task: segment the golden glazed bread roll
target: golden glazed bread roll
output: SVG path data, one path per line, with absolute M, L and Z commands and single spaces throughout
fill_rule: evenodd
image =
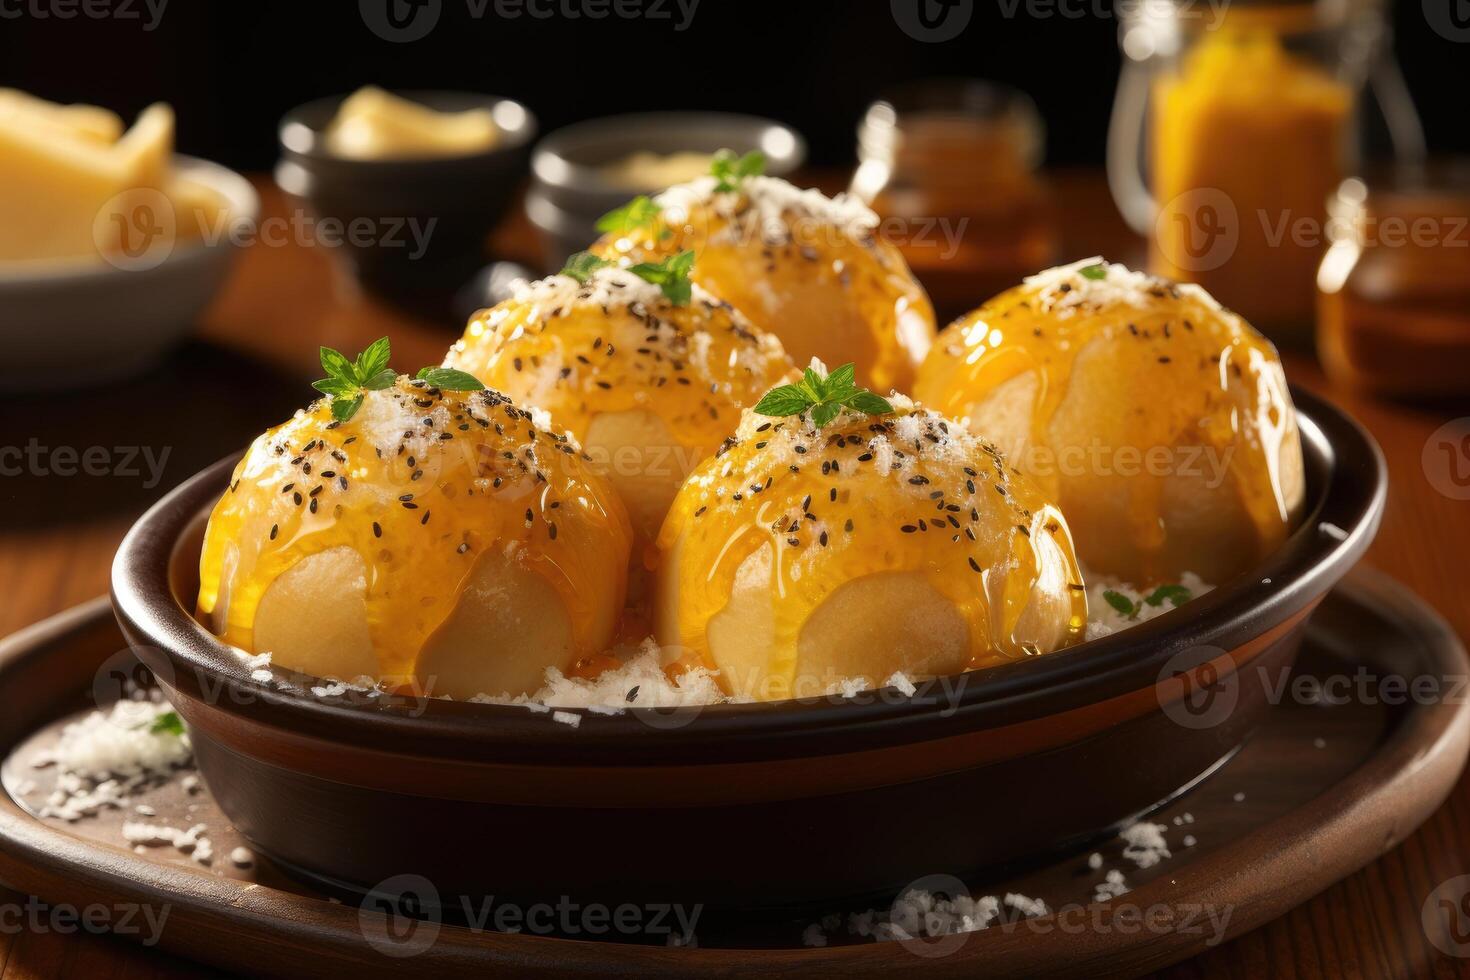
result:
M 945 414 L 966 418 L 974 433 L 997 444 L 1013 464 L 1036 481 L 1067 515 L 1085 568 L 1140 585 L 1176 582 L 1188 570 L 1215 584 L 1243 571 L 1282 543 L 1302 514 L 1304 494 L 1303 461 L 1294 408 L 1276 350 L 1264 337 L 1198 287 L 1160 280 L 1095 258 L 1033 276 L 945 329 L 920 372 L 915 395 Z
M 464 370 L 519 403 L 547 410 L 555 424 L 573 433 L 622 495 L 641 540 L 652 542 L 683 479 L 738 425 L 741 409 L 755 404 L 762 394 L 795 370 L 777 339 L 753 327 L 738 311 L 695 286 L 670 298 L 661 288 L 624 269 L 594 267 L 579 278 L 564 274 L 522 286 L 512 298 L 475 316 L 447 356 L 444 366 Z
M 696 253 L 692 279 L 712 294 L 731 303 L 760 328 L 776 335 L 797 364 L 816 357 L 830 364 L 855 362 L 858 381 L 879 390 L 908 390 L 936 332 L 932 305 L 896 248 L 877 234 L 878 217 L 862 203 L 844 194 L 831 199 L 815 190 L 802 190 L 781 179 L 754 175 L 741 178 L 708 176 L 670 189 L 651 201 L 643 198 L 607 218 L 602 226 L 612 229 L 592 247 L 597 255 L 625 262 L 656 261 L 689 249 Z
M 620 500 L 571 442 L 495 391 L 452 392 L 401 376 L 382 389 L 363 393 L 360 406 L 347 422 L 336 419 L 326 398 L 255 440 L 211 515 L 201 558 L 198 613 L 226 641 L 250 653 L 269 653 L 278 667 L 349 681 L 361 676 L 456 698 L 532 692 L 541 686 L 546 667 L 570 670 L 579 658 L 599 653 L 610 644 L 622 609 L 631 532 Z
M 880 685 L 895 672 L 923 677 L 1006 663 L 1056 650 L 1080 639 L 1086 623 L 1086 600 L 1066 521 L 1034 484 L 1012 471 L 995 451 L 958 425 L 895 396 L 891 411 L 870 415 L 847 408 L 820 427 L 811 413 L 778 419 L 747 411 L 736 436 L 691 476 L 676 500 L 662 531 L 655 613 L 658 639 L 693 663 L 714 668 L 728 693 L 761 700 L 816 695 L 853 678 Z

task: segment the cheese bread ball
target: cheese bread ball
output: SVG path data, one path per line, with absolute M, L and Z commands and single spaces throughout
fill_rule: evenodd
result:
M 452 393 L 401 376 L 387 389 L 368 392 L 354 416 L 336 423 L 326 398 L 255 440 L 210 517 L 202 554 L 198 614 L 224 641 L 251 653 L 270 653 L 277 667 L 350 681 L 361 676 L 434 695 L 521 694 L 539 689 L 548 666 L 565 671 L 609 645 L 623 604 L 631 531 L 617 495 L 564 436 L 550 430 L 496 391 Z
M 1033 478 L 1067 515 L 1085 568 L 1141 585 L 1177 582 L 1186 570 L 1217 584 L 1243 571 L 1281 543 L 1301 516 L 1304 494 L 1303 460 L 1294 409 L 1277 352 L 1265 338 L 1195 285 L 1177 285 L 1094 258 L 1030 278 L 945 329 L 922 369 L 915 394 L 944 414 L 967 418 L 974 433 L 995 442 L 1014 465 Z
M 893 413 L 871 416 L 846 409 L 827 425 L 815 428 L 809 414 L 771 419 L 748 411 L 736 436 L 685 483 L 662 530 L 655 611 L 657 638 L 688 662 L 714 668 L 728 694 L 763 700 L 819 695 L 849 678 L 880 685 L 898 671 L 914 677 L 960 672 L 1051 652 L 1079 640 L 1086 625 L 1086 600 L 1066 521 L 1030 481 L 1012 472 L 995 450 L 942 417 L 895 397 Z
M 592 249 L 602 257 L 633 262 L 654 261 L 692 249 L 697 255 L 691 278 L 712 294 L 731 303 L 760 328 L 776 335 L 797 364 L 815 357 L 833 365 L 855 362 L 858 383 L 880 390 L 908 390 L 935 334 L 932 304 L 895 247 L 877 235 L 878 216 L 847 194 L 830 199 L 816 190 L 801 190 L 778 178 L 751 176 L 739 181 L 736 190 L 718 191 L 716 177 L 706 177 L 672 188 L 655 199 L 644 223 L 605 235 Z
M 675 304 L 659 288 L 626 270 L 603 267 L 581 281 L 561 274 L 521 287 L 512 298 L 475 316 L 447 356 L 444 366 L 466 371 L 519 403 L 547 410 L 556 425 L 572 432 L 622 496 L 641 540 L 652 542 L 681 483 L 737 426 L 742 408 L 755 404 L 763 393 L 795 370 L 777 339 L 755 328 L 731 307 L 695 286 L 687 303 Z

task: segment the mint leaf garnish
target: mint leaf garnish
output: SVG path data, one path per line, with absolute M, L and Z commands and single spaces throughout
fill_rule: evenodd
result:
M 695 258 L 694 250 L 685 250 L 659 263 L 640 263 L 631 267 L 629 271 L 650 283 L 658 286 L 665 297 L 676 306 L 687 305 L 691 299 L 692 289 L 689 277 Z
M 612 265 L 609 261 L 601 258 L 589 252 L 583 251 L 575 253 L 567 259 L 560 273 L 574 279 L 580 283 L 586 283 L 595 270 Z
M 811 368 L 806 369 L 801 380 L 793 384 L 779 386 L 766 393 L 754 408 L 755 413 L 770 417 L 786 417 L 810 412 L 813 425 L 819 428 L 831 423 L 845 407 L 871 416 L 893 412 L 893 407 L 886 399 L 854 384 L 854 364 L 848 363 L 832 371 L 824 378 Z
M 715 190 L 719 192 L 731 192 L 737 190 L 741 182 L 748 177 L 763 175 L 766 161 L 765 155 L 756 149 L 738 157 L 731 150 L 723 149 L 712 158 L 710 174 L 718 179 Z
M 394 384 L 397 376 L 388 366 L 391 354 L 389 337 L 382 337 L 372 343 L 354 360 L 350 360 L 337 350 L 323 346 L 319 348 L 319 359 L 327 377 L 313 382 L 313 387 L 331 398 L 331 411 L 334 419 L 343 422 L 350 420 L 362 404 L 365 391 L 381 390 Z
M 1175 607 L 1179 606 L 1193 598 L 1191 590 L 1179 584 L 1161 585 L 1143 600 L 1147 605 L 1157 607 L 1167 600 Z
M 1137 616 L 1140 607 L 1125 595 L 1113 590 L 1105 590 L 1102 595 L 1109 605 L 1120 614 L 1132 618 Z
M 597 222 L 595 226 L 598 231 L 618 235 L 624 235 L 655 224 L 661 213 L 661 208 L 650 198 L 641 195 L 634 198 L 625 205 L 603 215 Z M 663 237 L 667 236 L 669 230 L 665 229 Z
M 416 377 L 439 389 L 458 392 L 483 390 L 486 386 L 471 374 L 460 370 L 438 367 L 425 367 L 420 370 Z
M 150 734 L 165 734 L 179 736 L 185 734 L 185 727 L 179 715 L 174 711 L 168 711 L 156 717 L 152 723 L 149 730 Z

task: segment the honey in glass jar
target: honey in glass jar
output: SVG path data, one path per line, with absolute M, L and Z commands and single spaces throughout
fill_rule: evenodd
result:
M 1332 201 L 1331 244 L 1318 273 L 1318 349 L 1325 371 L 1336 381 L 1365 391 L 1402 396 L 1445 396 L 1470 394 L 1470 161 L 1401 170 L 1394 174 L 1344 181 Z
M 1052 260 L 1056 244 L 1044 186 L 1036 172 L 1042 155 L 1044 127 L 1033 102 L 1023 93 L 1007 87 L 972 79 L 937 79 L 912 83 L 870 106 L 859 128 L 859 165 L 850 189 L 880 214 L 883 234 L 899 247 L 911 269 L 927 289 L 942 321 L 972 308 L 978 298 L 1000 292 Z

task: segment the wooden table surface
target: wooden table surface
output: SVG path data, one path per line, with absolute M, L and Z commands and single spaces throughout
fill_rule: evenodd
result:
M 227 288 L 205 317 L 198 339 L 143 379 L 100 391 L 0 399 L 0 447 L 35 446 L 42 463 L 23 476 L 0 477 L 0 636 L 106 591 L 111 553 L 134 517 L 163 491 L 310 400 L 319 343 L 354 352 L 380 335 L 391 334 L 397 366 L 437 363 L 460 325 L 399 313 L 361 294 L 325 246 L 258 244 L 246 249 Z M 1452 960 L 1433 949 L 1420 924 L 1420 907 L 1439 882 L 1470 872 L 1470 782 L 1467 777 L 1433 818 L 1393 852 L 1269 925 L 1167 971 L 1167 977 L 1393 977 L 1470 975 L 1470 960 Z M 1418 406 L 1377 400 L 1333 388 L 1307 352 L 1286 352 L 1287 373 L 1296 384 L 1331 396 L 1360 420 L 1383 446 L 1391 476 L 1387 513 L 1368 560 L 1408 584 L 1442 613 L 1462 637 L 1470 636 L 1470 571 L 1470 501 L 1452 499 L 1432 484 L 1421 461 L 1426 443 L 1442 423 L 1470 414 L 1470 403 Z M 15 928 L 15 917 L 0 914 L 0 980 L 39 977 L 184 977 L 202 972 L 186 962 L 111 938 Z M 1097 253 L 1136 262 L 1140 245 L 1119 223 L 1099 175 L 1059 174 L 1055 182 L 1066 259 Z M 105 447 L 116 471 L 106 477 L 48 474 L 46 449 Z M 538 253 L 523 219 L 514 215 L 495 236 L 498 253 L 531 262 Z M 260 182 L 267 214 L 283 214 L 289 205 L 266 182 Z M 0 912 L 27 900 L 0 887 Z

